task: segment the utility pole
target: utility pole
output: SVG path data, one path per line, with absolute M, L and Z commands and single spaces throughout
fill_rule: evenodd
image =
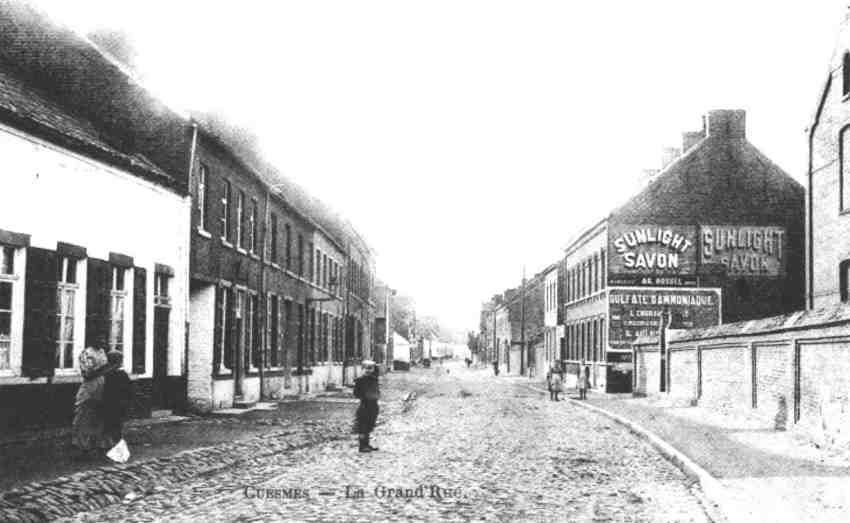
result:
M 527 355 L 525 339 L 525 298 L 526 276 L 525 267 L 523 264 L 523 270 L 521 292 L 521 339 L 520 362 L 520 374 L 525 375 L 526 371 Z
M 492 313 L 493 317 L 493 334 L 494 354 L 494 358 L 496 369 L 498 369 L 499 363 L 499 352 L 497 336 L 496 332 L 496 305 L 494 301 L 493 303 Z

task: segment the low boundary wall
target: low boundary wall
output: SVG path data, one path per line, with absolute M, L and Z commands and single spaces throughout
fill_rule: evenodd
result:
M 843 305 L 831 308 L 797 312 L 793 314 L 699 329 L 667 331 L 665 347 L 657 341 L 642 340 L 634 345 L 634 391 L 638 394 L 667 396 L 675 400 L 723 410 L 745 410 L 771 420 L 777 429 L 801 429 L 825 444 L 850 445 L 850 306 Z M 666 392 L 659 392 L 661 380 L 661 361 L 664 356 L 669 359 L 669 379 Z

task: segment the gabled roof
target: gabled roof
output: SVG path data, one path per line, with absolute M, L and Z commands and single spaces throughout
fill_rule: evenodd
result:
M 776 204 L 777 194 L 793 195 L 801 199 L 804 190 L 801 185 L 745 139 L 716 135 L 706 137 L 656 176 L 644 189 L 610 214 L 609 220 L 624 223 L 639 223 L 649 221 L 660 224 L 694 224 L 696 216 L 701 223 L 724 224 L 728 219 L 730 207 L 736 209 L 736 219 L 745 222 L 760 223 L 762 214 L 761 207 Z
M 0 61 L 0 121 L 14 127 L 66 148 L 128 170 L 162 184 L 169 186 L 174 185 L 174 179 L 141 154 L 130 155 L 118 150 L 102 138 L 100 133 L 91 122 L 68 111 L 34 86 L 30 85 L 12 72 L 12 68 Z

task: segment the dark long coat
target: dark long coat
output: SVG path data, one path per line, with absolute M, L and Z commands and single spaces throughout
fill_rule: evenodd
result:
M 360 399 L 360 404 L 357 409 L 352 432 L 360 434 L 366 434 L 371 433 L 374 429 L 379 411 L 378 402 L 379 394 L 378 377 L 373 374 L 361 376 L 355 379 L 354 388 L 354 396 Z
M 105 374 L 102 408 L 105 432 L 114 445 L 123 438 L 123 424 L 127 416 L 132 395 L 131 382 L 126 372 L 119 367 L 112 369 Z

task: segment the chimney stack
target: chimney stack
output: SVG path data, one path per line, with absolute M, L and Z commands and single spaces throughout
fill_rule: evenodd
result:
M 682 135 L 682 150 L 683 154 L 685 153 L 703 139 L 706 137 L 704 131 L 699 131 L 697 132 L 684 132 Z
M 662 151 L 661 170 L 665 169 L 669 165 L 675 161 L 681 154 L 681 152 L 678 148 L 674 147 L 665 147 Z
M 707 129 L 709 137 L 718 137 L 730 139 L 745 139 L 746 119 L 746 112 L 743 110 L 713 110 L 708 112 L 707 121 Z

